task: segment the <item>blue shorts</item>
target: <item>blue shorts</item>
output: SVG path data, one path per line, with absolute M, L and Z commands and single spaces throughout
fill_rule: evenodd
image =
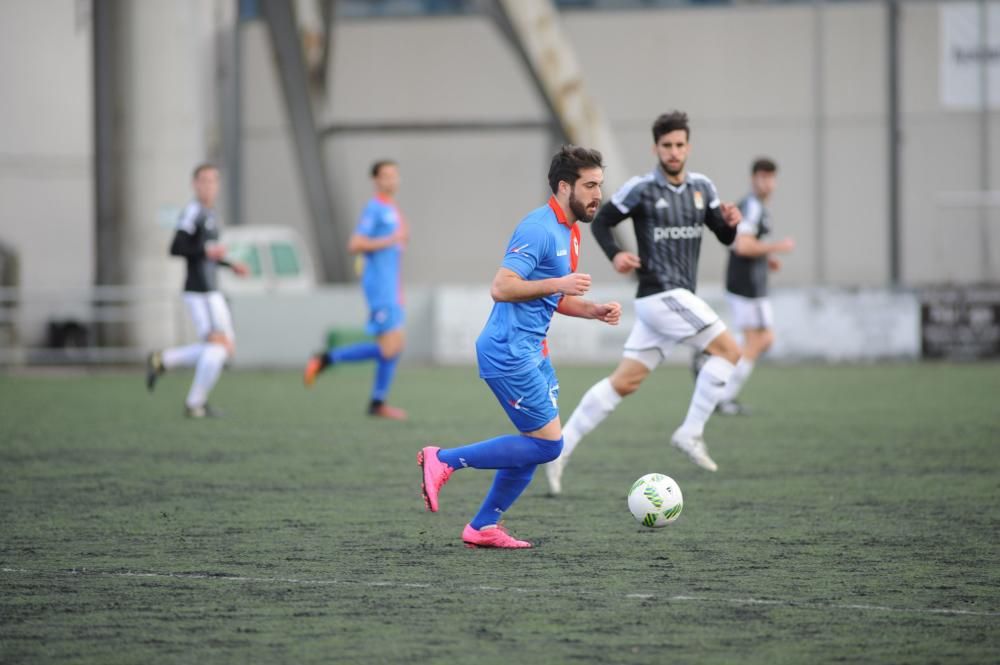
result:
M 559 415 L 558 406 L 559 385 L 555 371 L 549 359 L 545 358 L 538 366 L 526 372 L 510 376 L 484 379 L 494 393 L 510 419 L 519 432 L 525 433 L 539 430 Z
M 375 307 L 370 310 L 369 318 L 366 328 L 367 334 L 374 336 L 379 336 L 401 327 L 405 321 L 405 312 L 402 305 L 392 305 Z

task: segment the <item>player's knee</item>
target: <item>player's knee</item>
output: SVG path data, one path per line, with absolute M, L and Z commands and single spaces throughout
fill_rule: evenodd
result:
M 734 341 L 733 342 L 722 345 L 711 351 L 712 355 L 722 358 L 734 365 L 738 362 L 742 354 L 742 350 L 738 344 Z
M 612 387 L 619 396 L 625 397 L 637 391 L 644 380 L 649 374 L 649 370 L 642 363 L 624 363 L 611 375 L 610 380 Z
M 402 353 L 403 349 L 401 345 L 399 346 L 390 346 L 380 347 L 380 354 L 383 360 L 387 360 L 388 361 L 397 359 Z
M 558 440 L 553 440 L 541 439 L 536 437 L 532 437 L 538 449 L 538 464 L 546 463 L 559 458 L 563 448 L 564 440 L 561 436 Z
M 642 377 L 634 376 L 614 376 L 611 380 L 612 387 L 621 397 L 625 397 L 637 391 L 642 381 Z
M 210 354 L 210 357 L 220 362 L 225 362 L 226 358 L 231 356 L 229 349 L 225 344 L 217 342 L 210 342 L 207 346 L 205 353 Z
M 390 360 L 396 358 L 403 352 L 405 345 L 405 339 L 402 334 L 393 332 L 385 335 L 379 341 L 379 345 L 380 353 L 384 359 Z
M 775 338 L 774 334 L 772 330 L 768 329 L 769 330 L 765 330 L 762 336 L 759 352 L 762 353 L 768 350 L 773 344 Z
M 219 332 L 215 332 L 210 334 L 209 334 L 206 340 L 209 344 L 216 345 L 223 347 L 229 357 L 235 356 L 235 343 L 230 337 L 223 333 Z

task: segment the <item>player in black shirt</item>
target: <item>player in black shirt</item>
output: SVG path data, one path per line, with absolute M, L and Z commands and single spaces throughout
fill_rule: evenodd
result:
M 241 276 L 247 273 L 246 265 L 225 260 L 226 248 L 218 242 L 220 227 L 214 208 L 219 188 L 219 170 L 211 164 L 200 164 L 193 172 L 194 199 L 182 210 L 169 253 L 185 259 L 187 266 L 183 297 L 200 341 L 194 344 L 153 352 L 148 355 L 146 378 L 148 391 L 152 391 L 158 378 L 169 368 L 195 366 L 195 377 L 185 402 L 185 415 L 196 418 L 218 415 L 207 403 L 208 395 L 217 380 L 225 362 L 235 351 L 235 337 L 228 305 L 217 287 L 217 270 L 219 266 L 228 267 Z
M 551 493 L 560 494 L 562 468 L 580 439 L 595 428 L 628 395 L 634 392 L 678 342 L 711 353 L 697 382 L 686 419 L 671 437 L 672 444 L 703 468 L 714 471 L 717 465 L 709 456 L 703 438 L 704 425 L 716 405 L 741 353 L 738 345 L 714 311 L 694 294 L 702 235 L 706 226 L 725 245 L 733 242 L 741 215 L 735 205 L 721 202 L 711 181 L 703 175 L 685 171 L 690 146 L 687 114 L 677 111 L 659 116 L 653 124 L 654 152 L 658 163 L 651 173 L 630 179 L 599 212 L 593 223 L 593 234 L 618 273 L 638 272 L 639 284 L 635 304 L 637 320 L 626 343 L 623 358 L 613 374 L 588 390 L 565 426 L 563 456 L 546 466 Z M 614 239 L 610 228 L 631 217 L 638 245 L 638 256 L 622 249 Z
M 766 238 L 772 231 L 770 213 L 766 205 L 775 187 L 777 166 L 772 159 L 761 158 L 754 161 L 751 170 L 751 191 L 739 204 L 743 218 L 737 229 L 737 237 L 731 248 L 726 277 L 726 296 L 732 315 L 732 325 L 743 333 L 743 353 L 717 407 L 718 412 L 731 415 L 745 414 L 747 410 L 735 399 L 752 371 L 757 358 L 771 347 L 774 339 L 772 306 L 768 297 L 768 272 L 779 270 L 781 263 L 773 254 L 791 252 L 794 248 L 794 239 L 788 238 L 773 243 Z

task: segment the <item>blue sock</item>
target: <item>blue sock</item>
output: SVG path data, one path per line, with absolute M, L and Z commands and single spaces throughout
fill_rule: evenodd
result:
M 371 396 L 373 402 L 384 402 L 393 381 L 395 371 L 400 355 L 400 353 L 391 358 L 378 357 L 376 370 L 374 384 Z
M 374 342 L 361 342 L 351 345 L 333 348 L 327 352 L 327 358 L 331 363 L 348 362 L 355 362 L 378 358 L 380 357 L 380 350 L 378 344 Z
M 523 467 L 503 469 L 497 471 L 492 485 L 479 511 L 470 523 L 473 528 L 478 529 L 498 523 L 502 515 L 516 500 L 530 483 L 537 465 L 528 465 Z
M 552 441 L 519 434 L 499 436 L 495 438 L 457 448 L 443 449 L 438 452 L 438 459 L 456 469 L 467 467 L 483 469 L 509 469 L 545 463 L 559 456 L 563 445 L 563 439 Z

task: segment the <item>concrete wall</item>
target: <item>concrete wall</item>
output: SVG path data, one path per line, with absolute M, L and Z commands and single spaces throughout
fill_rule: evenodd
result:
M 773 210 L 778 233 L 795 236 L 800 246 L 774 281 L 778 287 L 817 285 L 878 286 L 887 281 L 886 11 L 880 3 L 843 2 L 823 5 L 793 4 L 614 12 L 565 11 L 565 25 L 593 91 L 611 122 L 631 172 L 651 168 L 649 124 L 658 112 L 677 106 L 691 112 L 694 127 L 691 168 L 711 175 L 726 199 L 744 195 L 750 159 L 762 153 L 776 157 L 782 168 Z M 7 0 L 0 4 L 0 216 L 0 238 L 21 250 L 23 285 L 29 291 L 91 283 L 94 275 L 89 17 L 86 4 L 57 0 Z M 352 225 L 370 191 L 366 171 L 373 158 L 389 155 L 400 160 L 404 178 L 400 201 L 415 230 L 405 272 L 411 284 L 485 283 L 494 271 L 511 228 L 528 209 L 543 202 L 551 138 L 543 128 L 487 132 L 342 133 L 324 142 L 338 222 Z M 318 114 L 326 123 L 465 120 L 544 122 L 544 108 L 514 54 L 484 17 L 342 21 L 335 34 L 330 101 Z M 940 192 L 1000 187 L 1000 113 L 981 114 L 943 110 L 939 100 L 939 3 L 902 3 L 903 277 L 909 284 L 1000 280 L 1000 212 L 942 207 Z M 258 23 L 244 27 L 244 207 L 248 222 L 290 224 L 311 235 L 265 29 Z M 166 241 L 170 231 L 156 226 L 188 197 L 186 174 L 149 167 L 140 180 L 174 181 L 134 195 L 134 209 L 149 208 L 144 228 Z M 191 78 L 186 59 L 170 74 L 172 57 L 136 43 L 134 47 L 162 77 L 146 81 L 154 105 L 143 112 L 155 121 L 156 94 L 169 95 L 178 78 Z M 188 89 L 206 97 L 184 108 L 206 113 L 207 122 L 176 121 L 202 135 L 186 145 L 217 146 L 217 128 L 211 125 L 214 91 L 212 73 Z M 584 234 L 583 265 L 600 283 L 620 284 L 588 234 Z M 702 255 L 701 282 L 708 286 L 719 281 L 727 252 L 709 239 Z M 212 25 L 189 33 L 194 49 L 212 30 Z M 205 22 L 218 21 L 218 5 L 197 15 Z M 163 270 L 164 288 L 175 289 L 176 271 Z M 608 173 L 612 187 L 631 175 Z M 170 164 L 187 160 L 168 154 Z
M 87 16 L 75 13 L 78 4 L 59 0 L 10 0 L 0 3 L 0 88 L 3 98 L 0 104 L 0 241 L 19 251 L 21 283 L 27 288 L 53 293 L 66 288 L 92 284 L 94 272 L 94 249 L 92 155 L 91 35 Z M 27 332 L 34 338 L 42 334 L 44 322 L 52 310 L 50 301 L 39 303 L 26 317 Z M 66 313 L 73 314 L 86 305 L 75 305 Z
M 89 3 L 63 0 L 10 0 L 0 3 L 0 151 L 0 240 L 18 250 L 24 303 L 19 310 L 19 335 L 28 344 L 41 344 L 49 319 L 93 320 L 89 287 L 94 283 L 95 261 L 92 33 Z M 166 255 L 178 211 L 191 196 L 190 177 L 192 165 L 207 158 L 215 123 L 214 3 L 197 0 L 165 3 L 117 3 L 117 19 L 124 28 L 120 46 L 125 56 L 116 74 L 119 90 L 117 175 L 122 183 L 122 244 L 128 285 L 156 293 L 158 287 L 175 291 L 182 282 L 182 267 Z M 157 299 L 142 316 L 135 316 L 134 339 L 140 345 L 158 345 L 171 341 L 172 306 Z
M 711 175 L 725 198 L 736 199 L 746 193 L 748 163 L 759 154 L 775 156 L 782 168 L 773 207 L 778 233 L 795 236 L 799 247 L 774 280 L 777 285 L 883 285 L 888 280 L 887 119 L 886 9 L 879 3 L 839 3 L 823 6 L 785 5 L 614 12 L 565 12 L 564 21 L 592 90 L 608 115 L 632 173 L 651 168 L 649 125 L 657 112 L 674 107 L 688 110 L 693 121 L 691 168 Z M 543 177 L 552 145 L 542 130 L 482 134 L 355 134 L 326 141 L 340 223 L 351 224 L 369 192 L 364 170 L 373 157 L 390 154 L 402 160 L 405 180 L 400 199 L 416 230 L 407 276 L 418 283 L 487 280 L 507 233 L 524 212 L 545 196 Z M 332 122 L 434 120 L 542 120 L 544 110 L 509 49 L 485 19 L 471 16 L 445 19 L 344 21 L 336 34 L 331 103 L 326 116 Z M 903 277 L 909 284 L 1000 279 L 1000 230 L 982 234 L 979 210 L 943 209 L 934 202 L 942 189 L 971 188 L 980 160 L 967 157 L 985 148 L 995 162 L 1000 132 L 982 146 L 978 114 L 944 111 L 938 101 L 938 4 L 907 3 L 902 13 L 903 167 Z M 247 190 L 247 210 L 274 208 L 279 180 L 294 178 L 289 143 L 273 128 L 285 121 L 273 99 L 274 83 L 258 70 L 246 85 L 248 102 L 255 116 L 247 154 L 265 154 L 275 167 L 255 162 L 248 170 L 275 176 L 271 187 Z M 703 252 L 701 282 L 719 282 L 727 254 L 710 241 Z M 587 235 L 582 265 L 599 279 L 616 279 Z M 267 45 L 248 28 L 248 54 Z M 440 251 L 442 237 L 461 253 Z M 630 174 L 608 174 L 614 186 Z M 1000 130 L 1000 114 L 993 112 L 990 124 Z M 982 254 L 998 258 L 984 267 Z M 264 126 L 272 128 L 257 147 Z
M 866 361 L 882 359 L 918 359 L 920 352 L 920 303 L 915 292 L 891 292 L 883 289 L 785 288 L 773 293 L 777 342 L 768 355 L 768 361 Z M 238 340 L 236 364 L 242 367 L 270 367 L 297 368 L 323 344 L 329 331 L 338 330 L 354 336 L 362 332 L 366 311 L 358 289 L 337 285 L 308 293 L 279 296 L 239 294 L 230 299 Z M 408 294 L 405 363 L 475 364 L 475 342 L 493 306 L 486 286 L 414 287 Z M 625 303 L 621 325 L 614 327 L 592 321 L 555 316 L 548 339 L 555 363 L 612 366 L 617 363 L 634 322 L 633 289 L 619 285 L 595 289 L 593 296 L 601 301 L 616 300 Z M 705 289 L 704 299 L 727 321 L 730 313 L 720 287 Z M 693 352 L 681 345 L 664 361 L 670 364 L 687 364 Z
M 982 131 L 983 117 L 979 111 L 942 110 L 939 92 L 939 5 L 932 3 L 904 3 L 902 15 L 904 34 L 902 53 L 903 161 L 903 268 L 908 283 L 1000 281 L 1000 206 L 991 209 L 946 207 L 940 201 L 941 192 L 967 191 L 975 189 L 1000 190 L 1000 111 L 989 112 L 987 136 Z M 989 170 L 982 169 L 984 150 L 990 164 Z

